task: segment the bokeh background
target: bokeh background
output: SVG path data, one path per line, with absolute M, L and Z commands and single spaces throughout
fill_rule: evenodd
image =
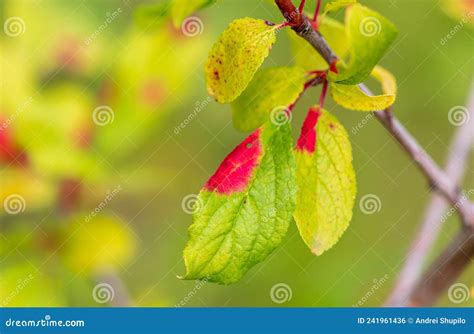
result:
M 230 107 L 209 100 L 203 77 L 203 65 L 211 44 L 232 19 L 248 16 L 282 23 L 281 15 L 271 1 L 224 0 L 196 14 L 203 24 L 197 34 L 185 34 L 168 21 L 137 15 L 136 10 L 144 2 L 129 0 L 82 1 L 78 0 L 1 0 L 0 75 L 1 89 L 0 112 L 0 252 L 0 306 L 323 306 L 382 305 L 395 281 L 431 194 L 424 178 L 377 121 L 366 114 L 341 109 L 328 100 L 328 106 L 346 126 L 352 141 L 359 193 L 351 225 L 337 245 L 320 257 L 312 256 L 292 225 L 282 245 L 264 262 L 254 267 L 239 283 L 227 286 L 178 280 L 184 269 L 182 253 L 191 219 L 189 203 L 226 154 L 246 136 L 232 128 Z M 466 106 L 473 78 L 474 33 L 472 26 L 473 1 L 392 0 L 388 1 L 361 1 L 390 19 L 400 28 L 400 36 L 381 63 L 397 77 L 400 91 L 393 111 L 434 158 L 442 165 L 457 126 L 448 120 L 451 108 Z M 264 66 L 291 65 L 293 60 L 286 30 L 282 32 Z M 297 134 L 307 107 L 319 100 L 318 87 L 309 91 L 295 109 L 292 123 Z M 431 259 L 446 245 L 460 226 L 455 214 L 445 222 Z M 270 289 L 280 282 L 291 288 L 291 298 L 280 304 L 271 299 Z M 360 201 L 367 194 L 379 199 L 374 210 L 361 210 Z M 474 188 L 473 157 L 466 169 L 465 190 Z M 472 288 L 474 271 L 471 265 L 458 280 Z M 472 298 L 461 304 L 452 303 L 445 293 L 439 306 L 472 306 Z M 342 22 L 343 12 L 333 15 Z

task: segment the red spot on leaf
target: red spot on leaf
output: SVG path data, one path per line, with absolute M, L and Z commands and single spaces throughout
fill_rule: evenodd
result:
M 316 146 L 316 126 L 320 116 L 321 116 L 321 111 L 319 107 L 312 107 L 309 111 L 303 124 L 300 137 L 299 138 L 296 145 L 296 149 L 302 151 L 306 151 L 310 153 L 314 153 Z
M 8 128 L 3 124 L 7 124 L 0 118 L 0 163 L 7 163 L 24 167 L 26 167 L 28 163 L 26 152 L 17 145 L 14 141 L 13 136 L 9 128 Z
M 249 182 L 253 171 L 259 162 L 259 159 L 262 153 L 262 147 L 260 141 L 260 129 L 257 129 L 231 152 L 220 165 L 215 173 L 207 182 L 204 187 L 207 190 L 229 195 L 234 192 L 238 192 L 245 189 Z
M 160 81 L 152 79 L 144 83 L 144 84 L 141 90 L 141 96 L 142 100 L 146 105 L 151 107 L 155 107 L 159 105 L 164 101 L 165 97 L 164 90 L 165 92 L 165 87 Z

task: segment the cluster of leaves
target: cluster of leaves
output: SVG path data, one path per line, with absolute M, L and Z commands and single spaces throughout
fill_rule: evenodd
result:
M 207 47 L 201 38 L 188 38 L 166 20 L 161 29 L 144 30 L 133 25 L 124 24 L 128 14 L 120 14 L 108 29 L 100 29 L 110 5 L 98 4 L 97 12 L 104 16 L 91 19 L 89 9 L 70 7 L 66 3 L 40 6 L 29 5 L 21 1 L 1 2 L 4 17 L 20 17 L 25 24 L 23 33 L 17 36 L 0 35 L 1 92 L 0 103 L 0 225 L 2 232 L 0 251 L 2 255 L 0 303 L 10 306 L 31 306 L 96 305 L 91 294 L 94 279 L 104 271 L 122 269 L 136 253 L 136 240 L 125 219 L 112 212 L 113 204 L 103 205 L 112 190 L 120 185 L 123 190 L 115 201 L 147 191 L 152 170 L 138 160 L 128 159 L 159 129 L 166 115 L 175 109 L 193 90 L 184 80 L 197 64 L 197 58 L 179 56 L 185 52 L 203 55 Z M 8 197 L 18 195 L 20 208 L 14 214 L 4 209 L 9 207 Z M 107 117 L 102 124 L 100 116 L 94 117 L 94 110 L 102 107 Z M 35 278 L 19 288 L 17 283 L 31 275 Z M 153 180 L 160 179 L 160 173 L 153 169 Z M 78 20 L 67 20 L 73 10 Z M 183 95 L 170 94 L 179 88 L 183 90 Z
M 333 246 L 347 228 L 351 219 L 356 193 L 356 183 L 350 142 L 344 128 L 336 117 L 322 107 L 327 87 L 335 102 L 348 109 L 363 111 L 374 111 L 388 108 L 394 103 L 396 91 L 395 79 L 389 72 L 377 65 L 396 37 L 397 31 L 393 24 L 378 13 L 353 1 L 336 1 L 327 5 L 323 14 L 313 24 L 326 39 L 329 44 L 340 56 L 335 71 L 328 70 L 328 65 L 312 47 L 290 30 L 296 66 L 259 69 L 276 41 L 276 32 L 289 24 L 276 25 L 260 19 L 244 18 L 233 21 L 217 40 L 210 52 L 205 68 L 208 92 L 220 103 L 231 103 L 234 125 L 241 131 L 254 131 L 228 155 L 200 192 L 196 210 L 189 232 L 190 238 L 184 250 L 184 258 L 187 270 L 184 279 L 202 279 L 223 284 L 230 284 L 238 281 L 253 266 L 264 259 L 282 242 L 290 223 L 294 220 L 304 241 L 315 255 L 319 255 Z M 296 146 L 293 142 L 289 121 L 291 110 L 302 94 L 318 80 L 323 82 L 323 91 L 319 104 L 309 109 Z M 383 94 L 378 96 L 368 96 L 357 86 L 370 76 L 381 82 Z M 345 7 L 346 13 L 344 24 L 329 17 L 328 13 Z M 281 112 L 276 118 L 275 111 Z

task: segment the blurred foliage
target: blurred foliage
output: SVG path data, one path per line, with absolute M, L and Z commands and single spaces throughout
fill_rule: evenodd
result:
M 293 299 L 283 306 L 352 306 L 370 290 L 374 281 L 388 274 L 389 279 L 363 306 L 380 305 L 393 283 L 429 196 L 423 179 L 381 128 L 370 119 L 362 130 L 350 133 L 361 194 L 374 193 L 382 199 L 383 209 L 375 215 L 366 215 L 356 210 L 348 232 L 337 246 L 320 258 L 308 254 L 293 225 L 282 247 L 265 263 L 251 271 L 247 279 L 233 287 L 221 287 L 210 284 L 197 288 L 195 282 L 182 282 L 175 277 L 185 271 L 180 255 L 191 218 L 180 205 L 184 197 L 197 191 L 229 150 L 244 138 L 232 129 L 230 109 L 211 103 L 197 113 L 196 105 L 207 98 L 203 76 L 203 64 L 211 44 L 231 20 L 247 16 L 282 22 L 281 15 L 271 1 L 223 0 L 197 14 L 204 24 L 202 33 L 190 38 L 174 26 L 170 17 L 137 15 L 135 8 L 163 3 L 159 1 L 109 0 L 105 1 L 55 0 L 48 1 L 0 0 L 1 23 L 12 17 L 22 18 L 24 32 L 14 37 L 3 29 L 0 35 L 0 235 L 0 302 L 2 306 L 98 306 L 92 295 L 93 288 L 107 275 L 120 276 L 128 290 L 132 304 L 142 306 L 172 306 L 186 300 L 186 306 L 275 306 L 269 296 L 270 287 L 284 281 L 293 288 Z M 372 0 L 362 2 L 390 18 L 400 30 L 400 37 L 382 63 L 399 79 L 399 95 L 394 111 L 438 162 L 443 161 L 454 127 L 446 120 L 449 109 L 465 103 L 474 68 L 472 60 L 472 29 L 463 24 L 445 44 L 440 43 L 467 14 L 472 21 L 472 2 L 447 0 L 442 7 L 434 0 L 381 2 Z M 290 40 L 286 34 L 278 34 L 272 55 L 265 61 L 265 66 L 287 66 L 293 58 Z M 335 112 L 349 130 L 365 119 L 366 114 L 348 113 L 329 103 L 328 109 Z M 459 225 L 454 216 L 444 226 L 433 256 L 450 240 Z M 295 110 L 295 130 L 300 126 L 304 108 L 314 103 L 317 93 L 312 91 Z M 10 195 L 21 195 L 20 207 L 6 207 Z M 472 163 L 464 187 L 474 187 Z M 471 267 L 459 280 L 472 283 L 473 272 Z M 106 111 L 106 119 L 94 119 L 95 111 Z M 189 123 L 177 133 L 175 128 L 185 120 Z M 439 305 L 455 306 L 445 297 Z M 341 10 L 333 16 L 343 23 Z

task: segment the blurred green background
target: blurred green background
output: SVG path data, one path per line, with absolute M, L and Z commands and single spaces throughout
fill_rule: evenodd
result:
M 167 21 L 160 23 L 133 19 L 140 1 L 4 0 L 0 4 L 3 27 L 0 40 L 1 88 L 0 113 L 0 248 L 0 306 L 104 306 L 111 305 L 168 306 L 352 306 L 363 300 L 363 306 L 381 306 L 393 285 L 431 194 L 425 180 L 378 122 L 365 114 L 341 109 L 328 100 L 328 107 L 344 124 L 351 137 L 358 182 L 358 197 L 351 225 L 337 245 L 320 257 L 313 256 L 299 237 L 293 224 L 283 244 L 265 261 L 252 269 L 239 284 L 224 286 L 180 280 L 176 277 L 184 273 L 182 254 L 191 220 L 189 202 L 227 154 L 246 136 L 232 128 L 230 107 L 208 100 L 202 69 L 210 46 L 231 20 L 246 16 L 282 22 L 281 15 L 271 1 L 223 0 L 198 14 L 203 30 L 190 37 Z M 386 16 L 399 27 L 400 36 L 381 63 L 397 77 L 400 91 L 393 111 L 435 159 L 442 164 L 456 126 L 447 120 L 450 109 L 466 105 L 473 77 L 474 32 L 467 22 L 445 43 L 441 42 L 466 14 L 457 11 L 463 4 L 472 15 L 473 1 L 392 0 L 361 2 Z M 293 62 L 286 30 L 282 32 L 264 66 L 288 65 Z M 297 135 L 307 107 L 319 100 L 319 88 L 310 90 L 295 109 L 292 124 Z M 432 258 L 446 245 L 460 226 L 455 215 L 444 224 Z M 271 300 L 270 289 L 280 282 L 291 287 L 291 298 L 281 305 Z M 369 193 L 380 198 L 379 210 L 371 214 L 362 213 L 358 200 Z M 466 169 L 465 189 L 474 189 L 473 157 Z M 472 265 L 458 281 L 473 287 L 474 273 Z M 444 306 L 467 306 L 471 301 L 454 305 L 446 295 L 438 303 Z M 343 21 L 342 11 L 333 16 Z

